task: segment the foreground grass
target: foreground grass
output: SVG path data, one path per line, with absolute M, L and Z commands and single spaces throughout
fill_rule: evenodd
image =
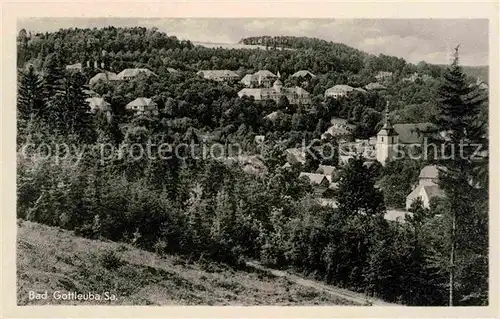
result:
M 263 272 L 235 270 L 224 265 L 212 263 L 192 264 L 177 256 L 160 256 L 125 244 L 86 239 L 74 236 L 71 232 L 31 222 L 23 221 L 18 228 L 17 257 L 17 299 L 19 305 L 63 304 L 68 305 L 82 304 L 119 305 L 347 305 L 351 302 L 314 289 L 296 284 L 285 278 L 278 278 Z M 116 296 L 116 300 L 83 301 L 75 300 L 56 300 L 52 298 L 53 291 L 102 294 L 107 292 Z M 39 293 L 48 292 L 48 299 L 30 300 L 29 295 L 30 290 Z

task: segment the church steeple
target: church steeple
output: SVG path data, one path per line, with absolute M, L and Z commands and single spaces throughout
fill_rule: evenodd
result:
M 377 137 L 376 152 L 377 160 L 384 165 L 395 157 L 397 151 L 398 141 L 398 134 L 390 122 L 389 117 L 389 102 L 387 102 L 385 113 L 384 124 L 380 131 L 378 132 Z
M 389 101 L 387 101 L 385 111 L 384 124 L 379 134 L 388 135 L 397 135 L 389 119 Z

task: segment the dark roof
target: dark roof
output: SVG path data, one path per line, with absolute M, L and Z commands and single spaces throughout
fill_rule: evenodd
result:
M 437 166 L 435 165 L 427 165 L 420 171 L 419 178 L 426 178 L 437 179 L 439 175 L 439 171 Z
M 392 125 L 397 133 L 398 133 L 399 137 L 399 143 L 405 144 L 420 143 L 422 142 L 423 135 L 419 132 L 426 131 L 434 125 L 428 122 L 423 123 L 416 123 L 396 124 Z
M 334 166 L 326 165 L 319 165 L 317 172 L 317 173 L 321 173 L 326 175 L 330 175 L 335 171 L 338 169 Z
M 398 135 L 398 134 L 393 126 L 388 123 L 386 123 L 378 133 L 378 135 L 389 136 L 394 136 Z

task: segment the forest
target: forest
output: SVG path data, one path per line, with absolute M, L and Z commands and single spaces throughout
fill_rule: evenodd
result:
M 383 218 L 388 201 L 399 201 L 375 185 L 383 177 L 387 187 L 408 187 L 424 163 L 394 163 L 383 168 L 379 166 L 365 167 L 363 158 L 354 158 L 342 169 L 339 177 L 338 208 L 319 205 L 309 184 L 297 178 L 302 167 L 283 168 L 286 149 L 320 137 L 333 116 L 344 118 L 356 126 L 355 133 L 359 139 L 374 136 L 381 126 L 383 109 L 389 100 L 392 122 L 433 122 L 441 129 L 454 132 L 453 139 L 439 142 L 446 145 L 464 138 L 487 145 L 487 98 L 471 85 L 476 80 L 464 75 L 457 57 L 452 65 L 444 67 L 422 63 L 412 65 L 397 57 L 369 55 L 347 46 L 317 39 L 288 37 L 243 39 L 241 43 L 266 45 L 270 49 L 216 49 L 200 47 L 154 29 L 109 27 L 100 29 L 64 29 L 51 33 L 35 34 L 22 30 L 18 37 L 18 100 L 17 217 L 74 231 L 79 236 L 127 242 L 161 254 L 179 254 L 193 260 L 206 259 L 226 263 L 236 268 L 249 258 L 277 268 L 286 268 L 322 281 L 406 305 L 488 305 L 488 216 L 487 159 L 477 162 L 466 160 L 442 162 L 448 173 L 441 179 L 448 199 L 435 202 L 427 210 L 417 201 L 412 207 L 413 218 L 403 224 L 389 222 Z M 215 159 L 173 156 L 169 159 L 118 157 L 103 163 L 99 145 L 109 143 L 117 153 L 120 146 L 152 142 L 172 144 L 240 143 L 249 155 L 257 150 L 255 135 L 266 135 L 265 174 L 257 175 L 243 171 L 238 165 L 228 165 Z M 262 102 L 236 96 L 242 84 L 229 85 L 206 80 L 194 74 L 201 69 L 230 69 L 242 75 L 264 69 L 281 73 L 286 85 L 294 81 L 287 76 L 299 70 L 310 70 L 318 77 L 303 86 L 312 94 L 313 105 L 292 107 L 285 102 Z M 86 100 L 89 78 L 104 70 L 116 72 L 133 67 L 149 68 L 157 77 L 140 76 L 132 80 L 116 83 L 100 82 L 91 88 L 111 104 L 111 121 L 102 114 L 91 114 Z M 324 90 L 336 84 L 347 84 L 357 87 L 373 82 L 378 71 L 391 71 L 395 74 L 387 83 L 388 91 L 354 95 L 343 99 L 323 99 Z M 74 154 L 55 161 L 54 157 L 40 157 L 23 147 L 27 146 L 71 144 L 85 151 L 81 160 Z M 159 105 L 159 115 L 132 116 L 124 105 L 138 97 L 150 97 Z M 402 80 L 415 72 L 428 75 L 430 80 L 410 82 Z M 82 62 L 83 72 L 67 71 L 65 65 Z M 281 115 L 274 121 L 265 117 L 278 109 Z M 470 186 L 470 179 L 477 180 L 482 187 Z M 311 171 L 320 163 L 308 161 Z M 171 73 L 166 68 L 174 68 L 180 72 Z

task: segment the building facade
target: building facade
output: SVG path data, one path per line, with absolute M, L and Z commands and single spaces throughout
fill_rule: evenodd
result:
M 135 113 L 136 115 L 145 114 L 152 114 L 157 115 L 158 113 L 158 108 L 156 103 L 149 98 L 145 98 L 141 97 L 137 98 L 131 102 L 126 105 L 126 109 L 131 111 Z
M 277 79 L 271 88 L 245 88 L 238 92 L 238 95 L 240 98 L 244 96 L 253 97 L 256 101 L 271 100 L 278 103 L 281 97 L 284 96 L 288 99 L 289 103 L 293 105 L 299 105 L 297 104 L 307 105 L 311 104 L 311 98 L 309 93 L 303 89 L 299 87 L 287 88 L 289 87 L 283 87 L 283 83 L 278 79 Z
M 125 69 L 118 74 L 116 76 L 116 80 L 130 80 L 140 75 L 138 74 L 145 74 L 148 76 L 156 76 L 156 74 L 148 69 L 144 68 L 128 68 L 130 69 Z
M 241 81 L 246 87 L 251 88 L 257 88 L 262 87 L 267 88 L 271 87 L 273 83 L 280 76 L 278 76 L 267 70 L 261 70 L 253 74 L 249 74 L 245 75 L 243 79 Z
M 230 70 L 201 70 L 197 72 L 197 74 L 208 80 L 212 80 L 218 82 L 223 82 L 228 83 L 233 82 L 239 79 L 239 75 L 236 73 Z
M 344 97 L 348 96 L 352 91 L 353 93 L 354 88 L 348 85 L 335 85 L 325 91 L 325 97 L 332 97 L 336 99 L 337 98 Z

